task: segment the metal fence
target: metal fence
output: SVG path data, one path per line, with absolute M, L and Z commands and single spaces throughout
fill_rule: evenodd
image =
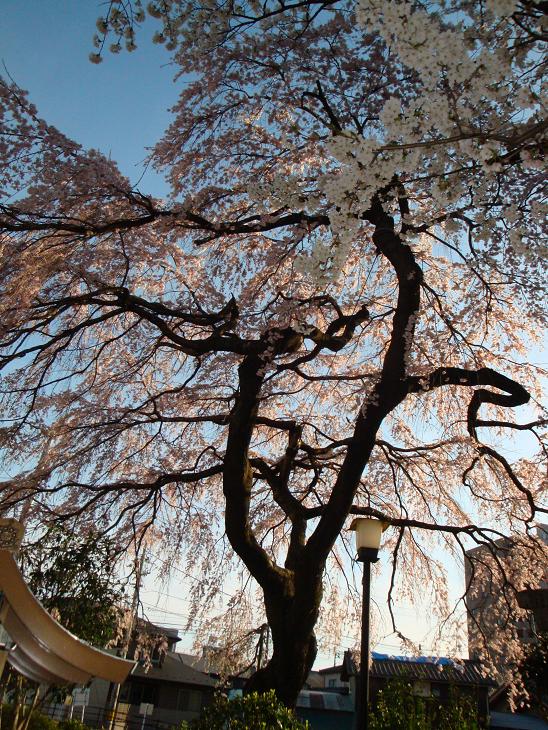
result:
M 112 719 L 113 709 L 104 707 L 88 705 L 84 706 L 50 705 L 41 709 L 42 713 L 57 721 L 72 719 L 80 721 L 87 726 L 101 730 L 154 730 L 173 730 L 174 726 L 147 716 L 142 716 L 133 712 L 129 712 L 125 709 L 119 709 L 113 723 Z

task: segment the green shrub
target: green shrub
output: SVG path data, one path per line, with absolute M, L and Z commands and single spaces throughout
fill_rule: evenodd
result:
M 473 699 L 460 693 L 452 687 L 448 702 L 443 702 L 433 697 L 426 698 L 414 695 L 410 683 L 399 680 L 393 680 L 387 684 L 385 688 L 379 691 L 375 705 L 371 712 L 370 725 L 371 730 L 438 730 L 442 728 L 446 730 L 478 730 L 477 707 Z
M 90 728 L 79 720 L 75 718 L 67 719 L 59 721 L 58 726 L 60 730 L 90 730 Z
M 58 730 L 58 723 L 45 715 L 35 710 L 32 713 L 28 726 L 28 730 Z M 13 714 L 14 710 L 12 705 L 2 705 L 1 724 L 1 730 L 11 730 L 13 722 Z M 77 730 L 75 727 L 73 730 Z
M 192 730 L 309 730 L 309 725 L 300 721 L 294 713 L 277 700 L 274 690 L 263 694 L 253 693 L 229 700 L 225 696 L 220 694 L 216 695 L 213 703 L 204 709 L 199 719 L 191 724 Z

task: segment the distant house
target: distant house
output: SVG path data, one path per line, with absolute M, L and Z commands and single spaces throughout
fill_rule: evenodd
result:
M 349 692 L 349 681 L 341 678 L 344 668 L 343 665 L 337 665 L 318 670 L 318 673 L 323 680 L 323 687 L 327 689 L 334 689 Z
M 312 730 L 353 730 L 354 724 L 354 698 L 347 693 L 343 694 L 336 691 L 320 690 L 302 690 L 298 696 L 295 712 L 298 717 L 309 722 Z
M 321 673 L 321 671 L 311 670 L 303 687 L 303 690 L 323 690 L 325 686 L 324 678 Z
M 122 687 L 120 693 L 120 707 L 125 709 L 128 719 L 137 719 L 142 703 L 153 704 L 152 712 L 148 719 L 154 724 L 159 722 L 174 727 L 184 720 L 191 720 L 199 716 L 201 709 L 212 701 L 216 680 L 205 674 L 192 668 L 185 663 L 182 656 L 174 652 L 168 652 L 158 664 L 151 667 L 146 671 L 144 667 L 138 666 Z
M 489 712 L 488 693 L 496 684 L 482 674 L 480 662 L 462 659 L 458 663 L 446 658 L 416 657 L 393 657 L 388 655 L 373 653 L 370 671 L 370 700 L 374 706 L 377 692 L 386 686 L 389 681 L 399 679 L 411 683 L 414 693 L 419 696 L 435 698 L 441 704 L 448 702 L 453 689 L 473 699 L 477 707 L 479 720 L 485 722 Z M 347 717 L 345 713 L 352 712 L 355 706 L 356 682 L 358 670 L 350 652 L 345 652 L 343 664 L 319 670 L 318 674 L 323 677 L 325 683 L 321 701 L 319 697 L 310 699 L 310 708 L 315 702 L 315 715 L 321 714 L 323 724 L 319 724 L 311 715 L 302 713 L 298 701 L 297 713 L 305 719 L 310 719 L 313 728 L 352 728 L 352 714 Z M 336 709 L 340 712 L 338 724 L 329 724 L 328 707 L 333 713 Z M 339 699 L 322 699 L 330 695 Z M 315 693 L 309 692 L 310 697 Z
M 129 720 L 130 726 L 142 727 L 143 716 L 141 712 L 143 704 L 152 705 L 145 719 L 144 730 L 161 727 L 167 728 L 179 725 L 183 720 L 191 720 L 198 717 L 202 708 L 212 701 L 217 681 L 209 676 L 188 666 L 179 654 L 168 651 L 159 662 L 154 661 L 149 668 L 139 664 L 120 688 L 116 718 L 116 730 L 124 728 Z M 114 700 L 115 685 L 96 679 L 90 685 L 89 704 L 85 711 L 85 723 L 97 727 L 108 726 Z
M 457 662 L 447 658 L 418 657 L 414 658 L 381 656 L 377 654 L 373 659 L 371 671 L 371 693 L 373 702 L 377 692 L 384 687 L 389 680 L 402 679 L 412 684 L 414 695 L 434 698 L 441 704 L 449 702 L 453 691 L 472 699 L 477 708 L 478 718 L 481 722 L 485 722 L 489 714 L 489 693 L 496 685 L 493 680 L 485 676 L 479 662 L 472 660 L 461 660 Z
M 140 661 L 138 665 L 120 690 L 119 705 L 121 711 L 127 713 L 127 720 L 136 720 L 144 703 L 154 706 L 146 721 L 153 727 L 160 723 L 173 727 L 184 720 L 191 720 L 199 716 L 201 709 L 212 701 L 216 680 L 200 667 L 192 667 L 187 660 L 187 655 L 176 653 L 176 645 L 180 640 L 178 632 L 174 629 L 156 625 L 144 619 L 138 619 L 134 636 L 129 646 L 128 655 Z
M 120 687 L 116 726 L 116 730 L 120 730 L 130 720 L 132 727 L 137 723 L 141 729 L 143 716 L 141 712 L 143 704 L 151 705 L 145 719 L 144 730 L 161 726 L 170 727 L 179 725 L 183 720 L 191 720 L 199 716 L 202 707 L 211 702 L 217 681 L 206 673 L 190 666 L 185 660 L 186 655 L 177 653 L 175 649 L 180 638 L 176 630 L 151 623 L 138 618 L 135 631 L 128 649 L 128 657 L 135 659 L 139 662 L 124 684 Z M 114 703 L 115 685 L 95 680 L 90 687 L 89 706 L 86 710 L 85 717 L 88 724 L 99 726 L 106 724 L 105 719 Z
M 474 658 L 478 658 L 487 646 L 492 655 L 491 660 L 504 666 L 507 662 L 503 646 L 498 641 L 496 651 L 490 641 L 509 625 L 514 627 L 518 639 L 525 644 L 534 643 L 536 633 L 540 631 L 548 631 L 548 570 L 544 582 L 540 587 L 521 591 L 517 596 L 519 606 L 528 611 L 527 618 L 516 620 L 510 615 L 502 590 L 502 579 L 498 570 L 491 570 L 488 564 L 495 559 L 503 565 L 512 566 L 511 544 L 507 539 L 501 538 L 493 543 L 491 547 L 484 545 L 466 551 L 465 578 L 467 590 L 468 633 L 469 655 Z M 537 525 L 536 532 L 538 537 L 548 546 L 548 525 Z

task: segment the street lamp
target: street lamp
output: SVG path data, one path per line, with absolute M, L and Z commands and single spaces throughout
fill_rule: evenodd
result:
M 369 518 L 355 518 L 349 528 L 356 532 L 356 545 L 358 557 L 358 561 L 363 562 L 363 577 L 362 581 L 363 589 L 361 639 L 361 661 L 357 693 L 357 708 L 355 730 L 369 730 L 369 677 L 370 641 L 369 637 L 370 617 L 370 598 L 371 564 L 378 561 L 378 553 L 380 545 L 382 532 L 386 529 L 387 524 L 377 519 Z

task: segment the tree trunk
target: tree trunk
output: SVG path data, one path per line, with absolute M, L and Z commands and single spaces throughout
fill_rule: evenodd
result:
M 322 584 L 321 575 L 307 574 L 301 569 L 298 575 L 294 573 L 287 586 L 288 592 L 282 595 L 264 590 L 266 612 L 273 642 L 273 654 L 267 665 L 255 673 L 246 684 L 246 692 L 256 691 L 263 692 L 274 689 L 279 700 L 289 707 L 294 707 L 299 693 L 308 676 L 317 654 L 317 645 L 314 629 L 318 616 L 322 594 Z

